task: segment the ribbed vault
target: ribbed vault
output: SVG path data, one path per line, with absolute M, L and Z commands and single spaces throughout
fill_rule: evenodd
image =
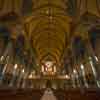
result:
M 64 15 L 66 15 L 65 10 L 66 8 L 65 3 L 61 2 L 61 0 L 59 0 L 59 2 L 53 1 L 55 2 L 51 1 L 44 1 L 46 0 L 42 1 L 40 0 L 39 3 L 36 3 L 34 9 L 33 7 L 34 14 L 33 12 L 33 17 L 30 22 L 29 20 L 27 23 L 31 24 L 30 32 L 29 34 L 31 35 L 28 35 L 32 38 L 33 42 L 33 45 L 36 49 L 38 56 L 38 60 L 54 60 L 58 63 L 59 62 L 64 50 L 66 41 L 67 41 L 69 33 L 68 35 L 68 22 L 69 20 L 67 16 Z M 34 18 L 36 17 L 35 21 L 36 23 L 35 25 L 34 22 Z M 64 21 L 67 20 L 67 23 Z M 34 23 L 34 28 L 33 26 Z M 39 17 L 40 15 L 40 19 Z
M 72 44 L 73 40 L 76 36 L 80 36 L 84 40 L 88 38 L 88 30 L 89 30 L 94 26 L 92 25 L 96 26 L 100 24 L 100 0 L 31 0 L 27 1 L 27 5 L 26 6 L 25 0 L 8 0 L 10 1 L 4 0 L 0 0 L 0 8 L 1 24 L 4 20 L 6 26 L 11 29 L 12 35 L 13 38 L 13 34 L 17 39 L 17 34 L 18 36 L 19 32 L 22 32 L 25 37 L 27 46 L 25 47 L 26 49 L 28 45 L 32 45 L 32 46 L 35 50 L 35 52 L 37 56 L 36 61 L 40 62 L 43 60 L 55 60 L 57 63 L 60 62 L 61 58 L 63 59 L 64 55 L 66 55 L 67 51 L 67 48 L 70 48 L 71 51 L 72 47 Z M 8 19 L 3 16 L 7 16 L 6 15 L 10 16 L 11 20 L 8 24 Z M 21 28 L 18 28 L 18 26 L 21 26 Z M 24 10 L 27 8 L 27 11 Z M 11 18 L 16 18 L 16 20 L 14 19 Z M 30 10 L 29 8 L 30 6 Z

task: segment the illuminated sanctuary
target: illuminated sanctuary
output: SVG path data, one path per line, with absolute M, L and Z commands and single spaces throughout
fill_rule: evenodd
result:
M 57 98 L 53 100 L 99 100 L 100 98 L 99 93 L 100 95 L 100 35 L 100 0 L 0 0 L 0 97 L 3 100 L 19 100 L 50 100 L 50 94 L 53 98 Z M 45 97 L 49 99 L 43 99 Z

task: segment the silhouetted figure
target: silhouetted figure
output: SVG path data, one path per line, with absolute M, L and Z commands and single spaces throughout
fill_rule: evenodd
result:
M 47 80 L 46 87 L 47 88 L 51 88 L 51 84 L 50 80 Z

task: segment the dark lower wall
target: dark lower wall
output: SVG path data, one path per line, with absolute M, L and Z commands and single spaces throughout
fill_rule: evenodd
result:
M 100 90 L 98 89 L 86 89 L 88 90 L 84 89 L 80 90 L 81 89 L 72 89 L 68 90 L 55 90 L 53 91 L 55 96 L 57 97 L 57 100 L 100 100 Z M 26 89 L 22 90 L 24 89 L 5 89 L 0 90 L 0 100 L 40 100 L 44 92 L 44 90 L 34 90 L 30 89 L 24 90 Z
M 98 89 L 81 89 L 83 90 L 77 89 L 71 89 L 67 90 L 66 91 L 64 90 L 54 91 L 54 93 L 58 99 L 59 100 L 100 100 L 100 90 Z

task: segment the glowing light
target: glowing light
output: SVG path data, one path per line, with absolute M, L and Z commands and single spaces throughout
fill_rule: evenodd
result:
M 2 61 L 4 58 L 4 56 L 1 56 L 0 60 Z
M 77 72 L 74 68 L 73 72 L 76 74 Z
M 33 77 L 31 73 L 29 76 L 30 79 Z
M 81 66 L 80 66 L 82 70 L 83 77 L 85 77 L 84 65 L 82 63 Z
M 81 68 L 84 81 L 86 87 L 88 88 L 88 85 L 85 75 L 84 65 L 82 63 L 80 66 Z
M 18 66 L 19 65 L 15 64 L 14 69 L 17 69 Z
M 43 69 L 41 69 L 43 73 L 44 71 L 44 67 L 43 64 L 41 68 Z
M 84 69 L 84 65 L 82 63 L 81 66 L 80 66 L 83 71 Z
M 4 74 L 6 70 L 7 66 L 7 63 L 4 67 L 2 74 L 3 73 Z
M 24 69 L 22 69 L 23 74 L 24 73 Z
M 53 63 L 54 62 L 48 61 L 46 61 L 45 64 L 48 68 L 52 67 Z
M 92 60 L 90 60 L 90 64 L 95 77 L 96 77 L 96 73 Z
M 70 78 L 68 75 L 65 75 L 66 80 L 67 79 L 71 79 Z
M 90 60 L 90 64 L 95 78 L 97 77 L 97 75 L 93 62 L 91 58 Z M 98 80 L 96 80 L 97 85 L 100 89 L 100 84 Z M 96 61 L 98 61 L 98 58 L 95 56 Z
M 93 58 L 89 57 L 89 61 L 90 60 Z
M 99 61 L 96 55 L 95 57 L 95 60 L 98 62 Z
M 100 89 L 100 82 L 98 81 L 97 80 L 97 84 Z
M 56 66 L 54 66 L 54 72 L 56 72 Z

